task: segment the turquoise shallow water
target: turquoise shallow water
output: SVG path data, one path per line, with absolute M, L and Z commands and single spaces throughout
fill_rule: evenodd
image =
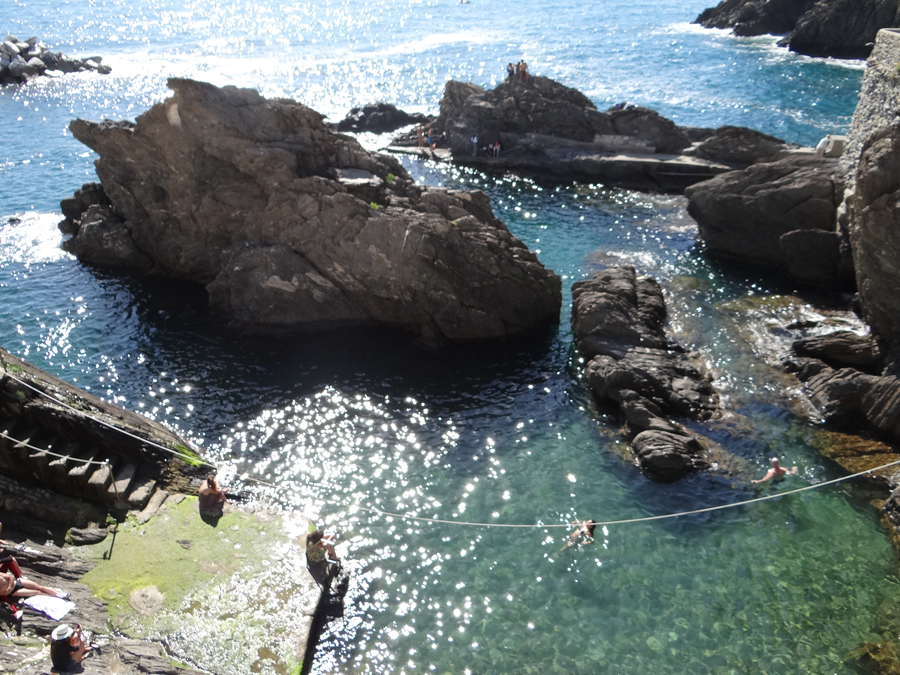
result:
M 707 260 L 695 247 L 696 229 L 681 198 L 493 177 L 410 160 L 406 165 L 422 183 L 485 189 L 497 213 L 565 281 L 560 327 L 537 339 L 505 345 L 429 351 L 380 330 L 259 341 L 225 333 L 206 316 L 204 292 L 161 280 L 141 280 L 84 267 L 60 250 L 58 201 L 93 176 L 92 155 L 65 131 L 71 118 L 133 117 L 166 95 L 166 76 L 187 76 L 294 97 L 338 120 L 351 106 L 383 98 L 411 110 L 434 111 L 447 77 L 493 85 L 511 59 L 585 91 L 601 108 L 624 99 L 646 104 L 683 125 L 743 124 L 806 145 L 847 123 L 858 90 L 862 66 L 793 56 L 774 48 L 774 38 L 742 40 L 689 25 L 708 0 L 607 2 L 315 2 L 287 6 L 269 2 L 50 2 L 14 0 L 6 28 L 24 38 L 33 33 L 70 54 L 102 54 L 113 69 L 111 76 L 74 75 L 0 93 L 0 344 L 71 381 L 178 428 L 236 471 L 273 481 L 284 506 L 313 515 L 339 532 L 340 552 L 354 571 L 345 618 L 327 627 L 314 667 L 316 673 L 564 673 L 852 673 L 847 652 L 889 630 L 896 611 L 896 561 L 867 501 L 874 495 L 856 484 L 691 518 L 608 528 L 592 547 L 560 553 L 562 529 L 500 529 L 404 522 L 355 508 L 353 504 L 447 520 L 555 525 L 577 518 L 626 519 L 726 503 L 840 475 L 810 447 L 816 430 L 794 416 L 795 393 L 765 360 L 791 343 L 783 326 L 796 317 L 818 316 L 833 325 L 857 326 L 847 314 L 820 311 L 775 280 Z M 729 431 L 711 431 L 735 457 L 736 479 L 696 476 L 668 486 L 650 483 L 624 457 L 616 419 L 587 396 L 568 328 L 571 283 L 601 266 L 625 261 L 660 279 L 668 296 L 673 334 L 701 352 L 734 416 Z M 172 641 L 178 657 L 219 672 L 279 672 L 275 656 L 229 661 L 187 637 Z M 801 477 L 780 486 L 748 487 L 774 453 L 801 467 Z

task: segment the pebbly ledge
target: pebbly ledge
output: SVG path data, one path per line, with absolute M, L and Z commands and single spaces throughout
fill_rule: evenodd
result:
M 460 342 L 502 338 L 542 331 L 558 322 L 562 281 L 495 217 L 485 193 L 420 188 L 395 158 L 366 152 L 353 138 L 331 132 L 320 114 L 294 101 L 265 99 L 255 91 L 171 78 L 172 97 L 130 122 L 72 122 L 73 135 L 101 155 L 96 164 L 102 187 L 88 186 L 61 206 L 67 218 L 59 227 L 73 236 L 64 246 L 85 262 L 174 277 L 206 285 L 212 309 L 238 329 L 259 333 L 290 332 L 353 325 L 379 324 L 400 328 L 429 340 Z
M 80 59 L 67 56 L 59 52 L 55 52 L 34 36 L 24 40 L 8 34 L 0 45 L 0 85 L 13 84 L 20 84 L 53 71 L 64 73 L 94 71 L 100 74 L 108 74 L 111 70 L 110 66 L 102 64 L 102 57 L 96 56 Z
M 597 399 L 615 404 L 624 416 L 635 459 L 644 472 L 653 479 L 665 482 L 675 481 L 693 471 L 713 469 L 720 449 L 704 437 L 669 419 L 673 416 L 694 420 L 708 420 L 718 412 L 718 396 L 710 382 L 691 361 L 690 355 L 665 336 L 666 306 L 659 283 L 648 277 L 638 277 L 633 267 L 624 266 L 598 271 L 590 279 L 573 284 L 572 325 L 577 349 L 587 362 L 584 376 Z
M 716 130 L 679 127 L 650 109 L 625 103 L 601 113 L 583 93 L 543 76 L 532 76 L 525 80 L 510 77 L 491 91 L 470 83 L 448 81 L 440 105 L 440 114 L 432 125 L 439 151 L 449 152 L 453 162 L 494 172 L 505 171 L 555 180 L 575 180 L 649 191 L 679 193 L 692 184 L 772 156 L 788 147 L 783 141 L 750 129 L 726 126 Z M 431 150 L 419 147 L 415 131 L 395 139 L 389 150 L 431 156 Z M 499 142 L 499 156 L 488 148 Z

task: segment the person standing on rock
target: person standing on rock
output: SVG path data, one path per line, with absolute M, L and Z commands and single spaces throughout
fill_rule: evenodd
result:
M 515 73 L 515 68 L 512 63 L 508 63 L 507 68 L 507 81 L 512 81 L 514 77 Z
M 798 471 L 798 466 L 793 466 L 789 472 L 781 466 L 777 457 L 772 457 L 771 462 L 772 466 L 763 478 L 750 481 L 755 484 L 767 481 L 771 479 L 779 479 L 783 477 L 787 474 L 796 475 Z
M 417 129 L 417 137 L 418 147 L 421 148 L 424 146 L 424 128 L 420 125 Z
M 473 157 L 477 156 L 478 150 L 478 138 L 476 133 L 471 136 L 472 152 Z

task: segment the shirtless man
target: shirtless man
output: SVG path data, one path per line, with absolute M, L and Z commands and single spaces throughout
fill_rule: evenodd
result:
M 750 481 L 755 484 L 767 481 L 774 478 L 778 479 L 789 473 L 792 475 L 796 475 L 798 471 L 798 466 L 793 466 L 789 472 L 787 470 L 780 466 L 778 457 L 773 457 L 771 461 L 772 466 L 763 478 Z

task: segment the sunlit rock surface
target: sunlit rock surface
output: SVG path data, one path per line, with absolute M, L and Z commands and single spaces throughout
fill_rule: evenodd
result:
M 710 468 L 710 463 L 699 438 L 668 419 L 668 414 L 691 419 L 709 419 L 717 409 L 718 397 L 710 383 L 690 362 L 684 350 L 665 336 L 666 307 L 659 283 L 648 277 L 638 277 L 633 267 L 623 266 L 597 272 L 591 279 L 573 283 L 572 326 L 579 352 L 587 359 L 586 380 L 597 398 L 617 404 L 624 416 L 633 439 L 631 445 L 641 467 L 654 478 L 665 481 L 676 480 L 692 470 Z
M 214 86 L 189 80 L 170 79 L 174 96 L 139 116 L 136 123 L 73 121 L 72 133 L 101 156 L 95 163 L 109 206 L 100 201 L 82 210 L 82 198 L 63 205 L 68 217 L 61 227 L 75 234 L 66 247 L 86 262 L 131 267 L 206 284 L 213 309 L 249 331 L 289 331 L 353 324 L 387 324 L 430 338 L 462 341 L 504 337 L 535 331 L 557 323 L 561 301 L 559 277 L 549 270 L 494 215 L 484 193 L 419 188 L 395 159 L 366 152 L 354 139 L 331 132 L 318 113 L 292 100 L 267 100 L 253 90 Z

